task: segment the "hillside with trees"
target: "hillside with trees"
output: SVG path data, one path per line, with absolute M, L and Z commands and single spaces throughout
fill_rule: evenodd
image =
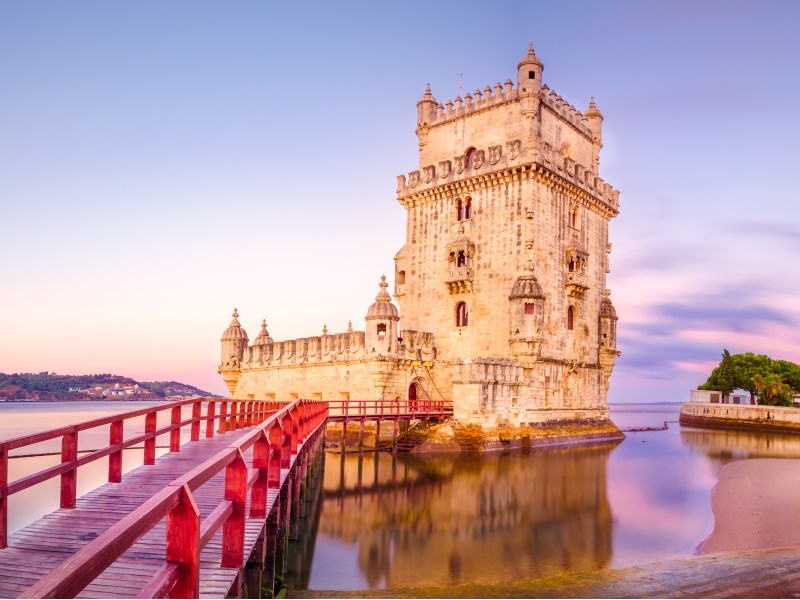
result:
M 780 406 L 791 406 L 793 394 L 800 390 L 800 365 L 784 360 L 776 360 L 762 354 L 745 353 L 732 355 L 725 348 L 720 364 L 713 371 L 705 383 L 697 388 L 701 390 L 715 390 L 727 395 L 735 389 L 743 389 L 749 392 L 752 398 L 757 397 L 757 404 Z
M 66 401 L 107 399 L 126 400 L 177 400 L 198 397 L 221 397 L 190 385 L 174 381 L 140 382 L 124 376 L 108 374 L 78 375 L 60 375 L 55 373 L 41 372 L 36 374 L 30 373 L 0 374 L 0 400 L 11 401 L 37 400 L 42 401 Z

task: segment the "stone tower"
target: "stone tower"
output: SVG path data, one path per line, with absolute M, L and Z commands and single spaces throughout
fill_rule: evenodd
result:
M 420 164 L 408 174 L 398 176 L 397 199 L 407 212 L 405 244 L 395 256 L 394 296 L 401 310 L 392 303 L 385 276 L 365 319 L 365 330 L 329 334 L 325 326 L 322 335 L 274 342 L 266 331 L 266 322 L 251 347 L 234 311 L 234 318 L 223 336 L 220 371 L 234 397 L 278 399 L 309 398 L 328 399 L 453 400 L 456 420 L 488 427 L 564 421 L 607 421 L 607 388 L 616 358 L 616 316 L 606 285 L 610 250 L 608 222 L 619 213 L 619 193 L 599 177 L 603 117 L 593 99 L 583 114 L 543 82 L 543 64 L 531 46 L 517 65 L 516 84 L 510 79 L 440 104 L 428 85 L 415 107 Z
M 441 104 L 428 87 L 418 104 L 419 169 L 398 178 L 398 200 L 407 210 L 407 242 L 396 256 L 395 297 L 403 312 L 402 327 L 434 333 L 437 353 L 436 386 L 454 400 L 459 418 L 481 422 L 514 423 L 556 419 L 607 418 L 607 382 L 616 358 L 615 317 L 606 289 L 608 221 L 618 214 L 618 194 L 598 174 L 603 118 L 592 99 L 584 115 L 542 83 L 543 64 L 531 47 L 517 66 L 517 86 L 509 80 Z

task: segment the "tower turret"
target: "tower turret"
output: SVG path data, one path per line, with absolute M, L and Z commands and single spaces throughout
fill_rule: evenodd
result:
M 529 262 L 526 266 L 524 274 L 518 277 L 509 296 L 510 306 L 510 331 L 509 340 L 512 351 L 528 368 L 537 360 L 541 346 L 543 334 L 544 304 L 544 293 L 533 272 L 533 264 Z
M 437 102 L 431 93 L 430 84 L 426 84 L 426 91 L 417 103 L 418 115 L 416 133 L 419 139 L 420 150 L 427 142 L 427 137 L 430 126 L 436 115 Z
M 542 85 L 543 65 L 539 58 L 535 55 L 532 42 L 531 42 L 528 52 L 518 64 L 518 75 L 517 84 L 520 94 L 525 93 L 533 93 L 537 95 Z
M 592 97 L 588 108 L 584 111 L 583 116 L 587 126 L 592 134 L 592 143 L 593 165 L 594 173 L 597 174 L 599 170 L 599 156 L 602 145 L 602 128 L 603 116 L 595 104 L 594 97 Z
M 373 304 L 369 307 L 366 317 L 366 346 L 368 351 L 374 351 L 381 356 L 395 353 L 398 335 L 399 313 L 397 308 L 391 301 L 392 299 L 387 290 L 386 276 L 381 275 L 380 290 Z
M 540 100 L 539 95 L 542 85 L 543 64 L 535 54 L 531 43 L 528 52 L 518 64 L 518 78 L 517 82 L 520 107 L 525 135 L 524 144 L 527 151 L 533 156 L 536 150 L 536 145 Z
M 238 320 L 238 312 L 235 307 L 232 316 L 233 318 L 229 326 L 225 331 L 221 339 L 221 362 L 217 372 L 222 375 L 231 394 L 233 395 L 241 370 L 241 364 L 245 349 L 248 343 L 248 337 L 246 332 L 241 326 Z
M 598 359 L 602 369 L 604 382 L 607 391 L 608 388 L 608 382 L 616 360 L 620 353 L 616 348 L 616 325 L 618 318 L 614 307 L 610 299 L 610 290 L 606 290 L 600 307 L 598 329 L 599 338 L 598 343 Z

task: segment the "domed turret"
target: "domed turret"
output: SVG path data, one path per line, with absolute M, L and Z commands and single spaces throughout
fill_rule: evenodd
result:
M 583 113 L 584 120 L 592 135 L 593 159 L 593 165 L 595 173 L 598 173 L 599 163 L 599 154 L 602 147 L 602 128 L 603 116 L 595 104 L 594 97 L 592 97 L 588 108 Z
M 542 82 L 543 65 L 539 58 L 535 55 L 532 42 L 531 42 L 528 52 L 518 64 L 518 79 L 517 84 L 520 92 L 533 92 L 537 94 L 541 88 Z
M 604 296 L 601 302 L 598 320 L 598 358 L 603 374 L 604 384 L 607 391 L 610 376 L 614 366 L 616 358 L 621 354 L 616 348 L 616 325 L 618 318 L 610 299 L 610 290 L 605 290 Z
M 231 394 L 233 394 L 239 378 L 244 351 L 248 343 L 248 337 L 246 332 L 241 326 L 238 320 L 238 311 L 234 307 L 233 318 L 229 326 L 225 331 L 221 339 L 221 361 L 218 371 L 222 376 L 228 387 Z
M 376 319 L 390 319 L 399 320 L 399 313 L 397 308 L 391 301 L 392 299 L 387 290 L 388 286 L 385 275 L 382 275 L 380 284 L 379 285 L 381 289 L 375 299 L 376 301 L 369 307 L 366 318 L 367 320 Z
M 233 319 L 223 334 L 221 341 L 226 342 L 224 341 L 244 340 L 245 343 L 249 340 L 246 332 L 241 326 L 238 320 L 238 311 L 235 307 L 232 315 Z
M 525 268 L 525 273 L 517 278 L 509 295 L 510 331 L 509 340 L 512 352 L 526 364 L 530 365 L 537 360 L 542 340 L 545 297 L 541 286 L 534 275 L 532 262 L 528 262 Z
M 381 275 L 380 290 L 373 304 L 369 307 L 366 317 L 366 343 L 367 349 L 382 355 L 392 354 L 396 349 L 396 342 L 398 335 L 399 312 L 397 308 L 391 301 L 391 297 L 387 290 L 386 276 Z
M 426 91 L 417 103 L 418 113 L 418 125 L 422 125 L 424 123 L 430 124 L 434 120 L 438 103 L 431 93 L 430 84 L 426 84 Z
M 266 319 L 262 319 L 261 329 L 258 336 L 253 340 L 253 345 L 261 345 L 274 343 L 268 332 L 267 329 Z

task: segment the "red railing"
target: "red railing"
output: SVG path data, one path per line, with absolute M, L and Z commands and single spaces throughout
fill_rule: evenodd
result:
M 333 400 L 327 401 L 329 408 L 329 420 L 338 421 L 353 419 L 394 418 L 404 417 L 416 419 L 427 419 L 435 418 L 442 419 L 453 415 L 453 406 L 452 401 L 419 399 L 420 400 Z
M 144 443 L 144 465 L 155 464 L 156 437 L 169 433 L 169 452 L 179 452 L 181 443 L 181 428 L 190 426 L 190 441 L 200 440 L 202 422 L 206 421 L 205 436 L 212 437 L 216 433 L 239 429 L 263 422 L 268 416 L 286 403 L 250 400 L 223 400 L 198 398 L 159 405 L 97 419 L 73 425 L 8 440 L 0 441 L 0 548 L 6 548 L 8 540 L 8 500 L 9 496 L 60 475 L 60 507 L 74 509 L 76 501 L 78 468 L 105 457 L 109 457 L 108 482 L 121 482 L 123 450 Z M 12 482 L 8 482 L 8 458 L 11 451 L 42 442 L 61 438 L 61 463 Z M 79 456 L 78 439 L 81 432 L 105 426 L 109 425 L 109 445 Z M 143 434 L 124 440 L 124 421 L 145 416 L 145 430 Z M 170 424 L 157 429 L 157 413 L 170 411 Z M 181 419 L 183 405 L 192 405 L 192 418 Z
M 165 564 L 142 590 L 139 597 L 174 597 L 197 598 L 199 594 L 199 568 L 201 551 L 218 530 L 222 528 L 221 567 L 243 568 L 244 560 L 245 508 L 248 491 L 250 495 L 250 518 L 266 519 L 268 491 L 281 489 L 281 469 L 288 469 L 300 445 L 305 451 L 310 440 L 317 441 L 327 416 L 327 403 L 297 400 L 260 420 L 258 427 L 218 454 L 172 482 L 132 512 L 88 544 L 20 596 L 31 598 L 74 597 L 115 561 L 141 537 L 166 517 L 167 521 Z M 210 479 L 225 468 L 224 498 L 202 522 L 192 492 Z M 247 466 L 243 453 L 253 447 L 252 464 Z M 266 405 L 277 409 L 277 404 L 249 400 L 247 404 Z M 239 412 L 233 410 L 231 417 L 238 422 Z M 260 416 L 263 411 L 246 411 Z

